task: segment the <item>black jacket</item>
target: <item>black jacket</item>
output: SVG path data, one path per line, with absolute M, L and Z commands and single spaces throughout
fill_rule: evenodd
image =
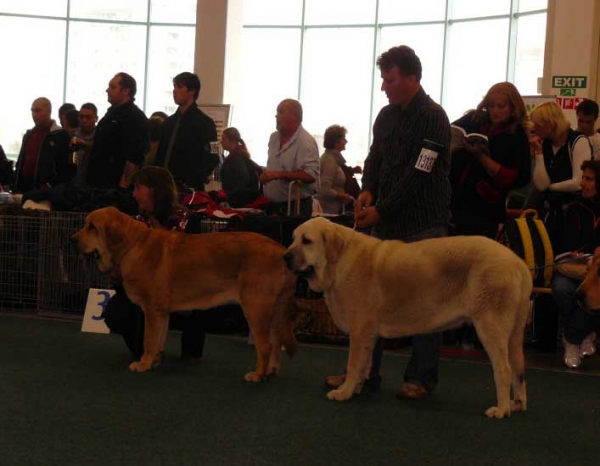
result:
M 86 182 L 88 186 L 95 188 L 117 188 L 123 173 L 126 162 L 130 162 L 140 167 L 142 166 L 149 140 L 149 125 L 147 116 L 131 101 L 116 107 L 111 107 L 97 125 L 93 146 L 89 158 L 88 167 L 86 173 Z
M 215 122 L 207 115 L 199 109 L 194 103 L 183 115 L 178 111 L 173 115 L 167 118 L 162 125 L 160 139 L 155 161 L 155 165 L 167 168 L 172 174 L 179 186 L 183 185 L 203 191 L 207 179 L 218 165 L 220 159 L 217 148 L 217 132 Z M 177 129 L 171 154 L 167 161 L 167 153 L 172 136 Z
M 15 181 L 16 190 L 24 192 L 34 189 L 39 189 L 45 185 L 53 186 L 70 181 L 75 174 L 76 168 L 71 159 L 71 151 L 69 147 L 70 140 L 70 136 L 68 132 L 60 127 L 53 121 L 50 132 L 43 140 L 39 150 L 34 179 L 33 186 L 27 186 L 21 176 L 21 171 L 23 167 L 26 147 L 32 130 L 28 130 L 24 135 L 16 166 Z

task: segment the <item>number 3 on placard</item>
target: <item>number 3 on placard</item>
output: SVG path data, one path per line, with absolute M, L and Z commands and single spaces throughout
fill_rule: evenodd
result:
M 100 315 L 92 315 L 91 318 L 98 321 L 103 320 L 103 316 L 102 316 L 105 310 L 107 304 L 111 297 L 111 294 L 106 291 L 98 291 L 98 297 L 102 297 L 102 300 L 97 302 L 96 304 L 98 305 L 101 310 Z

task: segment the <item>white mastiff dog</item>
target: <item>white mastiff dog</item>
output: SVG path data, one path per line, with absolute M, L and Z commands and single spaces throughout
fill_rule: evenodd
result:
M 486 410 L 486 416 L 500 418 L 511 415 L 511 411 L 525 411 L 527 402 L 524 369 L 523 339 L 532 288 L 532 277 L 524 261 L 505 246 L 483 237 L 453 237 L 425 240 L 408 244 L 400 241 L 383 241 L 335 224 L 322 218 L 315 218 L 299 226 L 294 233 L 294 241 L 284 255 L 288 267 L 297 273 L 306 276 L 311 289 L 325 292 L 325 299 L 335 325 L 351 336 L 346 380 L 338 389 L 330 391 L 326 396 L 332 400 L 347 400 L 360 390 L 369 373 L 372 351 L 378 337 L 397 337 L 436 332 L 472 322 L 492 364 L 497 393 L 497 405 Z M 509 396 L 512 382 L 513 402 Z

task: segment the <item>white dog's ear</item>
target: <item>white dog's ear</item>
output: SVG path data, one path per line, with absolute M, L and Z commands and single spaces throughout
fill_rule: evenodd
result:
M 337 263 L 341 256 L 345 247 L 345 238 L 341 231 L 333 224 L 329 224 L 322 232 L 323 241 L 326 255 L 327 262 L 332 264 Z

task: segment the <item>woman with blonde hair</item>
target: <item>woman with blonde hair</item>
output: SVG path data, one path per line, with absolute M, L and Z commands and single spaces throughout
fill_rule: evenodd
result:
M 223 189 L 226 193 L 229 204 L 233 207 L 243 207 L 249 204 L 259 196 L 260 192 L 260 187 L 259 174 L 263 169 L 252 161 L 245 143 L 241 137 L 240 132 L 235 127 L 229 127 L 223 131 L 221 139 L 221 145 L 223 149 L 229 152 L 223 163 L 220 172 Z
M 528 139 L 528 123 L 526 109 L 522 98 L 515 86 L 508 82 L 493 84 L 475 110 L 469 112 L 453 123 L 453 127 L 460 127 L 466 134 L 477 133 L 487 136 L 487 143 L 481 144 L 463 143 L 453 148 L 450 179 L 452 187 L 452 215 L 457 234 L 470 235 L 480 235 L 495 238 L 499 226 L 504 220 L 506 212 L 506 199 L 510 190 L 524 186 L 531 180 L 531 161 Z
M 530 116 L 533 123 L 533 134 L 530 140 L 531 153 L 535 160 L 533 180 L 536 189 L 542 193 L 544 200 L 548 202 L 549 209 L 547 224 L 555 252 L 563 252 L 564 208 L 567 204 L 575 200 L 576 194 L 580 188 L 582 173 L 581 167 L 583 162 L 592 158 L 592 149 L 588 138 L 583 134 L 572 129 L 570 124 L 559 105 L 555 102 L 544 102 L 533 109 Z

